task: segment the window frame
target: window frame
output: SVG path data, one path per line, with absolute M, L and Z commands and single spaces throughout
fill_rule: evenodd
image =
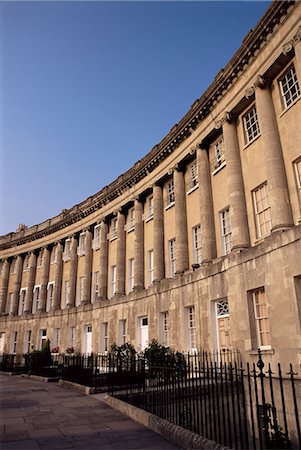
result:
M 223 255 L 227 255 L 231 253 L 232 243 L 232 235 L 231 222 L 230 211 L 230 207 L 227 207 L 220 211 L 220 219 L 221 233 L 223 249 Z
M 176 240 L 175 238 L 168 240 L 168 248 L 169 268 L 169 274 L 172 279 L 175 276 L 176 272 Z
M 196 264 L 201 264 L 201 228 L 200 224 L 196 225 L 192 228 L 192 236 L 193 254 L 193 263 Z
M 244 133 L 245 141 L 245 145 L 248 145 L 256 139 L 261 134 L 260 129 L 257 113 L 255 102 L 247 111 L 242 117 Z
M 151 249 L 147 251 L 147 283 L 148 287 L 151 286 L 154 280 L 154 251 L 155 250 Z
M 110 274 L 110 283 L 111 297 L 113 297 L 116 293 L 116 265 L 112 265 L 111 267 Z
M 174 185 L 174 181 L 173 176 L 171 179 L 166 182 L 166 201 L 165 210 L 171 207 L 175 204 L 175 194 Z
M 289 66 L 279 78 L 278 83 L 280 91 L 282 108 L 284 112 L 285 111 L 291 107 L 300 97 L 301 96 L 299 82 L 298 84 L 298 79 L 294 64 L 292 62 Z M 292 78 L 295 78 L 293 85 L 288 87 L 287 92 L 284 92 L 284 85 L 283 81 L 292 70 L 293 70 L 293 74 Z M 293 98 L 291 91 L 294 87 L 296 90 L 296 96 Z M 285 98 L 287 93 L 289 93 L 289 99 Z M 289 83 L 288 79 L 284 80 Z
M 255 323 L 256 332 L 257 348 L 260 348 L 262 350 L 269 350 L 272 348 L 271 345 L 270 322 L 269 324 L 268 304 L 266 294 L 263 287 L 254 290 L 251 292 L 252 296 L 252 301 L 253 311 Z M 256 308 L 257 304 L 262 306 L 262 303 L 256 303 L 256 294 L 264 294 L 263 299 L 264 297 L 264 307 L 266 310 L 266 315 L 258 316 L 258 309 Z M 268 324 L 267 331 L 262 332 L 259 324 L 264 322 Z M 269 344 L 263 344 L 262 337 L 263 333 L 267 334 L 268 338 Z
M 252 190 L 253 208 L 255 219 L 255 223 L 256 235 L 257 239 L 261 239 L 271 234 L 272 224 L 270 212 L 271 207 L 269 203 L 268 188 L 267 182 L 264 182 Z M 257 199 L 256 196 L 257 193 L 261 192 L 262 189 L 264 189 L 265 196 L 263 198 L 261 195 L 260 199 Z M 270 222 L 270 230 L 265 233 L 260 232 L 263 225 L 267 230 L 267 226 Z M 259 210 L 258 207 L 259 202 L 266 203 L 267 206 Z M 260 218 L 263 217 L 266 219 L 266 215 L 268 215 L 268 220 L 265 220 L 261 225 Z

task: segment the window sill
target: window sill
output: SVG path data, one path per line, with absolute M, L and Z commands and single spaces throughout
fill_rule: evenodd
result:
M 251 355 L 258 355 L 258 350 L 260 350 L 261 354 L 264 355 L 275 354 L 275 350 L 271 347 L 269 348 L 265 348 L 253 349 L 248 352 L 250 356 Z
M 175 205 L 175 202 L 173 202 L 169 204 L 165 207 L 165 211 L 171 208 Z
M 300 96 L 297 98 L 287 107 L 280 113 L 279 118 L 280 118 L 289 110 L 301 99 L 301 96 Z
M 148 217 L 144 219 L 146 220 L 145 221 L 146 223 L 152 220 L 153 220 L 153 214 Z
M 243 148 L 243 150 L 244 150 L 250 146 L 258 139 L 261 137 L 261 133 L 260 133 L 250 141 L 247 142 Z
M 215 175 L 226 166 L 226 162 L 224 162 L 219 166 L 213 171 L 212 172 L 213 177 Z
M 126 230 L 128 234 L 129 233 L 131 232 L 134 231 L 135 227 L 133 225 L 132 227 Z
M 196 185 L 191 188 L 187 191 L 187 195 L 191 194 L 193 192 L 197 189 L 198 189 L 199 185 L 198 182 Z

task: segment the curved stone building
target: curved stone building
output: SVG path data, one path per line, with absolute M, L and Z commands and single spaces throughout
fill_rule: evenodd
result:
M 227 348 L 239 349 L 245 361 L 256 357 L 256 348 L 261 348 L 268 358 L 283 362 L 300 362 L 301 278 L 301 2 L 274 1 L 255 28 L 248 33 L 239 49 L 202 96 L 196 100 L 180 122 L 173 127 L 163 140 L 131 168 L 108 186 L 72 208 L 40 224 L 0 237 L 1 262 L 0 331 L 2 352 L 24 353 L 33 346 L 40 349 L 48 337 L 52 347 L 63 353 L 69 346 L 80 352 L 105 352 L 113 341 L 119 344 L 128 341 L 142 350 L 153 337 L 177 350 L 215 350 Z

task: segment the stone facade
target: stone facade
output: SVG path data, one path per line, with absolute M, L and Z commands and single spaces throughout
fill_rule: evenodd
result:
M 0 237 L 1 262 L 0 293 L 0 351 L 23 353 L 32 347 L 41 348 L 46 338 L 63 353 L 69 346 L 80 352 L 105 352 L 114 341 L 120 344 L 128 340 L 140 350 L 153 338 L 180 351 L 239 349 L 243 360 L 254 361 L 259 347 L 272 362 L 300 364 L 301 288 L 301 21 L 301 2 L 273 2 L 255 28 L 248 33 L 242 45 L 224 69 L 220 71 L 211 85 L 167 136 L 125 174 L 80 204 L 41 224 Z

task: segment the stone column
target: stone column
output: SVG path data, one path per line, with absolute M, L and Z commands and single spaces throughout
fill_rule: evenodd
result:
M 201 228 L 200 232 L 201 242 L 201 253 L 202 263 L 211 262 L 216 256 L 216 247 L 215 230 L 213 206 L 210 169 L 209 164 L 208 153 L 206 149 L 199 148 L 197 152 L 198 173 L 199 183 L 200 207 L 200 224 Z
M 15 283 L 14 287 L 12 303 L 11 308 L 11 314 L 13 315 L 17 315 L 18 313 L 19 300 L 21 284 L 22 279 L 23 267 L 23 258 L 19 254 L 16 261 L 16 266 Z
M 90 229 L 88 228 L 85 232 L 85 255 L 84 278 L 84 284 L 83 297 L 82 304 L 86 304 L 91 303 L 91 287 L 92 265 L 92 234 Z
M 135 229 L 134 234 L 135 232 L 134 249 L 134 290 L 143 289 L 144 285 L 144 233 L 142 216 L 143 214 L 143 203 L 137 197 L 135 200 L 135 212 L 134 210 L 135 218 Z
M 43 250 L 43 261 L 41 278 L 41 282 L 40 299 L 39 304 L 38 311 L 46 311 L 47 291 L 48 281 L 49 277 L 50 259 L 50 251 L 48 247 L 44 247 Z
M 186 201 L 186 192 L 185 187 L 184 174 L 177 165 L 173 173 L 174 175 L 175 203 L 175 221 L 176 229 L 175 233 L 176 249 L 176 273 L 180 274 L 189 268 L 188 238 L 187 231 L 187 224 Z
M 153 247 L 154 261 L 154 281 L 158 281 L 164 278 L 164 228 L 163 205 L 163 192 L 162 187 L 158 185 L 154 185 L 153 188 L 154 216 L 153 214 L 154 239 L 153 241 L 154 249 Z
M 108 270 L 108 224 L 104 219 L 101 223 L 100 232 L 100 262 L 99 285 L 99 295 L 100 299 L 106 299 L 107 297 Z
M 56 252 L 56 266 L 55 279 L 54 288 L 53 301 L 53 305 L 52 309 L 56 310 L 61 308 L 61 291 L 62 285 L 63 263 L 63 245 L 61 241 L 58 241 L 56 244 L 57 249 Z
M 234 118 L 230 117 L 229 113 L 226 112 L 222 120 L 222 126 L 225 150 L 227 169 L 227 181 L 229 197 L 230 215 L 232 239 L 232 249 L 242 249 L 250 246 L 249 230 L 248 225 L 246 204 L 244 190 L 245 192 L 244 186 L 239 146 Z
M 259 76 L 254 86 L 257 112 L 262 142 L 262 149 L 264 157 L 267 178 L 268 192 L 272 225 L 272 232 L 289 228 L 293 225 L 292 215 L 289 196 L 286 176 L 281 144 L 271 92 L 269 84 Z
M 8 290 L 9 274 L 10 264 L 8 260 L 6 259 L 3 264 L 4 264 L 2 270 L 2 279 L 0 295 L 0 314 L 5 314 L 6 309 L 6 305 Z
M 125 215 L 120 211 L 118 211 L 117 224 L 117 250 L 116 273 L 116 294 L 124 294 L 125 292 L 125 234 L 124 228 L 125 224 Z
M 77 277 L 77 245 L 78 247 L 77 239 L 75 235 L 73 235 L 71 241 L 70 263 L 69 278 L 69 293 L 66 307 L 70 308 L 75 306 L 76 287 Z
M 33 294 L 33 290 L 35 282 L 36 268 L 36 255 L 34 251 L 30 253 L 30 265 L 28 281 L 27 285 L 27 289 L 25 299 L 25 304 L 24 313 L 32 313 Z

